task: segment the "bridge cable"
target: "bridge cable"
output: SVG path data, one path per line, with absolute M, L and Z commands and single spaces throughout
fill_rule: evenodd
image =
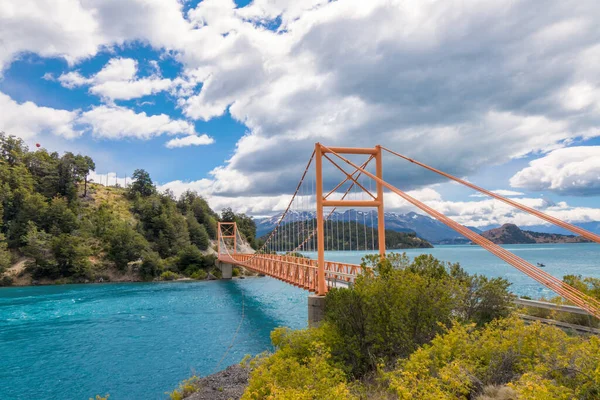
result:
M 352 162 L 328 148 L 324 146 L 321 147 L 331 153 L 349 165 L 362 171 L 367 175 L 404 199 L 473 241 L 500 258 L 507 262 L 545 286 L 584 309 L 597 318 L 600 318 L 600 302 L 540 269 L 521 258 L 493 243 L 489 240 L 454 221 L 404 192 L 380 178 L 361 168 Z
M 246 261 L 249 261 L 255 257 L 263 251 L 266 245 L 273 237 L 278 230 L 280 226 L 291 206 L 299 190 L 303 183 L 307 173 L 311 165 L 315 155 L 314 149 L 299 182 L 293 195 L 286 209 L 280 218 L 276 226 L 267 239 L 261 248 L 257 251 Z
M 521 210 L 534 215 L 551 223 L 578 234 L 594 242 L 600 243 L 600 236 L 584 229 L 563 221 L 537 210 L 497 194 L 482 188 L 464 180 L 439 170 L 435 168 L 415 160 L 393 151 L 385 147 L 380 147 L 384 150 L 394 155 L 424 168 L 462 184 Z
M 567 298 L 563 293 L 574 293 L 585 298 L 588 297 L 587 301 L 596 304 L 600 304 L 597 300 L 586 295 L 580 292 L 554 277 L 535 267 L 529 263 L 515 255 L 503 249 L 477 234 L 441 214 L 389 184 L 381 179 L 376 178 L 391 190 L 405 199 L 428 213 L 464 235 L 506 261 L 553 290 Z M 480 243 L 481 238 L 490 243 Z M 559 287 L 551 287 L 547 285 L 557 284 Z M 569 299 L 578 304 L 577 300 Z M 528 273 L 523 270 L 529 269 Z M 346 160 L 351 166 L 353 164 Z M 503 256 L 498 254 L 504 252 Z M 542 282 L 544 278 L 548 281 Z

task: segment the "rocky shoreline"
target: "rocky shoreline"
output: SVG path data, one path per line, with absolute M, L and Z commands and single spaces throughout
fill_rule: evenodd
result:
M 239 364 L 235 364 L 228 367 L 224 370 L 200 379 L 198 382 L 198 391 L 185 398 L 188 400 L 237 400 L 241 398 L 248 384 L 249 376 L 249 369 Z

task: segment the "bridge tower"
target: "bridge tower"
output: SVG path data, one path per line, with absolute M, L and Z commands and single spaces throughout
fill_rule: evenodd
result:
M 217 251 L 218 257 L 225 253 L 235 256 L 237 253 L 237 222 L 218 222 L 217 236 Z M 230 263 L 219 261 L 219 267 L 220 267 L 223 279 L 232 279 L 233 269 L 233 265 Z M 233 252 L 229 253 L 227 249 L 225 240 L 233 238 Z
M 382 180 L 383 171 L 381 145 L 373 148 L 324 147 L 319 143 L 315 143 L 316 198 L 317 234 L 318 263 L 317 278 L 318 283 L 316 294 L 309 296 L 308 305 L 309 325 L 316 325 L 323 319 L 325 304 L 325 296 L 327 292 L 327 284 L 325 276 L 325 240 L 324 207 L 351 207 L 355 208 L 368 207 L 377 209 L 378 233 L 378 248 L 380 256 L 384 257 L 386 252 L 385 239 L 384 205 L 383 186 L 380 181 L 376 181 L 376 195 L 372 194 L 358 182 L 354 175 L 359 171 L 358 167 L 349 173 L 326 154 L 334 152 L 338 154 L 349 155 L 367 155 L 375 159 L 376 167 L 376 177 Z M 323 161 L 324 157 L 346 176 L 344 182 L 350 180 L 370 196 L 373 200 L 329 200 L 324 196 L 323 179 Z

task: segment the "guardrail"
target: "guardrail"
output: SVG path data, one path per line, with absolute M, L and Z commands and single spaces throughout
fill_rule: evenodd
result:
M 517 306 L 543 309 L 574 314 L 585 315 L 595 318 L 585 310 L 575 306 L 565 305 L 561 305 L 543 301 L 518 298 L 512 301 Z M 519 317 L 527 321 L 538 321 L 542 323 L 559 327 L 559 328 L 573 330 L 578 332 L 595 334 L 596 335 L 600 335 L 600 329 L 581 325 L 572 324 L 567 322 L 533 316 L 525 314 L 518 314 Z

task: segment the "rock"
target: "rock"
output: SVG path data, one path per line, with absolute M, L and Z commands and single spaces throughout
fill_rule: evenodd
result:
M 235 400 L 240 399 L 247 386 L 249 377 L 249 372 L 247 368 L 237 364 L 228 367 L 224 370 L 200 379 L 200 390 L 185 399 L 192 400 L 226 400 L 231 399 Z
M 217 280 L 219 279 L 212 274 L 213 273 L 208 273 L 208 276 L 207 274 L 206 280 Z

